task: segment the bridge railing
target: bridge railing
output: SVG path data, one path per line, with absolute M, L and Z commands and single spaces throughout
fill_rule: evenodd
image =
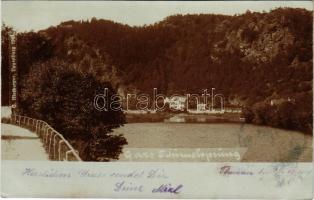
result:
M 18 115 L 11 115 L 11 123 L 23 127 L 30 129 L 36 133 L 39 137 L 43 143 L 46 151 L 48 153 L 49 157 L 52 160 L 65 161 L 82 161 L 79 155 L 78 151 L 76 151 L 66 139 L 58 132 L 52 128 L 49 124 L 44 121 L 35 119 L 29 117 Z

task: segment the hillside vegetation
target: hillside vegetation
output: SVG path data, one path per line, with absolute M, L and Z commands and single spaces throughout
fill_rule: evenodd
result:
M 159 22 L 148 26 L 134 27 L 96 18 L 85 21 L 68 21 L 41 31 L 37 33 L 20 33 L 18 41 L 19 48 L 19 65 L 21 76 L 28 73 L 31 66 L 35 63 L 49 62 L 53 59 L 61 60 L 78 71 L 91 73 L 101 81 L 110 82 L 114 88 L 120 91 L 134 93 L 143 92 L 151 94 L 154 87 L 161 93 L 168 94 L 200 93 L 205 89 L 216 88 L 217 92 L 222 93 L 226 98 L 227 103 L 244 107 L 244 114 L 248 122 L 262 124 L 291 129 L 296 129 L 311 133 L 312 129 L 312 54 L 312 41 L 313 13 L 304 9 L 279 8 L 268 13 L 259 13 L 247 11 L 245 14 L 233 16 L 204 14 L 196 15 L 180 15 L 170 16 Z M 277 100 L 275 104 L 271 105 L 271 100 Z

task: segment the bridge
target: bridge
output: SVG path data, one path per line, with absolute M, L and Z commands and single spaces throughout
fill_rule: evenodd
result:
M 33 160 L 44 160 L 67 161 L 82 161 L 79 154 L 63 136 L 44 121 L 35 119 L 25 116 L 16 115 L 12 115 L 7 121 L 9 124 L 2 123 L 2 128 L 1 132 L 2 142 L 3 147 L 2 148 L 3 159 Z

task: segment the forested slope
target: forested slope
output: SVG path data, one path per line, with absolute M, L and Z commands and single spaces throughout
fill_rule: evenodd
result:
M 311 12 L 304 9 L 280 8 L 267 13 L 246 12 L 245 14 L 232 16 L 204 14 L 196 15 L 180 15 L 170 16 L 161 21 L 151 25 L 136 27 L 121 24 L 106 20 L 96 19 L 85 21 L 69 21 L 36 33 L 19 33 L 19 61 L 21 76 L 29 71 L 30 66 L 36 62 L 49 62 L 52 58 L 62 60 L 82 72 L 90 72 L 96 75 L 99 79 L 111 82 L 114 87 L 126 92 L 141 92 L 152 93 L 152 88 L 157 87 L 159 92 L 166 94 L 181 93 L 200 93 L 205 89 L 216 88 L 217 92 L 222 93 L 226 98 L 227 103 L 234 104 L 245 107 L 245 115 L 247 120 L 260 124 L 267 124 L 292 129 L 311 130 L 312 125 L 312 20 L 313 16 Z M 270 105 L 271 100 L 278 100 L 278 104 Z

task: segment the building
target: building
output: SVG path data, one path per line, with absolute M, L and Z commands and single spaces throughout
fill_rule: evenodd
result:
M 240 107 L 227 107 L 224 109 L 224 113 L 242 113 L 242 108 Z
M 206 111 L 206 104 L 204 103 L 201 103 L 197 104 L 197 111 L 202 112 L 202 111 Z
M 167 97 L 165 100 L 165 102 L 169 104 L 169 108 L 172 110 L 180 111 L 184 111 L 186 107 L 186 103 L 187 99 L 185 96 L 173 96 L 171 97 Z
M 272 106 L 279 105 L 283 103 L 288 102 L 295 103 L 295 99 L 293 98 L 287 97 L 289 98 L 279 98 L 270 100 L 270 105 Z

